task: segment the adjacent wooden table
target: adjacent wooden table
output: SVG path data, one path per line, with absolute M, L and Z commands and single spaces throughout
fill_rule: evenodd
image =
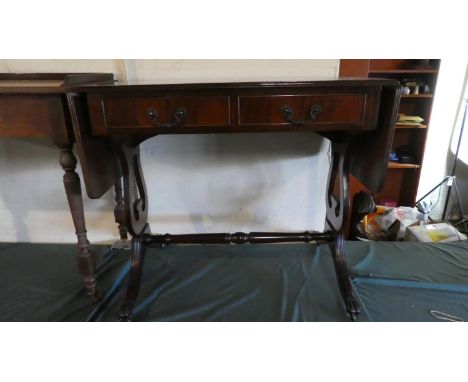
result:
M 79 253 L 77 259 L 78 268 L 83 278 L 87 293 L 93 296 L 97 296 L 94 274 L 95 268 L 95 256 L 87 237 L 80 182 L 76 169 L 77 161 L 73 153 L 75 138 L 71 123 L 71 119 L 66 92 L 67 87 L 88 84 L 114 84 L 114 74 L 94 73 L 40 73 L 24 74 L 0 73 L 0 138 L 26 138 L 49 137 L 60 150 L 60 164 L 65 172 L 63 179 L 64 185 L 78 240 Z M 122 191 L 118 177 L 113 171 L 115 167 L 102 164 L 102 168 L 116 181 L 115 185 L 117 205 L 115 211 L 116 221 L 123 223 L 123 208 Z M 113 149 L 108 142 L 97 142 L 94 147 L 101 152 L 106 152 Z M 122 240 L 127 236 L 125 226 L 121 223 L 119 227 Z
M 132 265 L 127 293 L 119 315 L 122 320 L 131 320 L 139 288 L 145 247 L 152 245 L 164 246 L 173 243 L 254 243 L 308 241 L 327 242 L 331 244 L 337 278 L 344 303 L 351 319 L 355 319 L 359 312 L 359 305 L 353 293 L 350 276 L 347 269 L 343 244 L 345 223 L 349 213 L 349 172 L 354 175 L 374 193 L 381 189 L 384 180 L 400 95 L 400 85 L 396 80 L 368 79 L 313 82 L 236 83 L 159 85 L 139 84 L 70 86 L 68 96 L 70 111 L 87 192 L 91 198 L 98 198 L 119 181 L 122 172 L 124 183 L 124 212 L 126 225 L 132 236 Z M 332 143 L 333 158 L 326 201 L 326 232 L 251 232 L 175 235 L 151 235 L 148 222 L 148 197 L 139 155 L 139 144 L 147 139 L 160 134 L 186 134 L 260 132 L 286 132 L 312 131 L 330 139 Z M 109 149 L 106 144 L 114 146 L 115 150 Z M 70 144 L 67 140 L 66 151 Z

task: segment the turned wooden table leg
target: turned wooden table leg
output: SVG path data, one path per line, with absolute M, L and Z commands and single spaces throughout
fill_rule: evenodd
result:
M 71 144 L 70 146 L 60 147 L 61 151 L 60 158 L 60 163 L 65 172 L 63 179 L 65 189 L 78 241 L 79 253 L 77 257 L 77 263 L 78 271 L 82 276 L 87 294 L 97 298 L 96 281 L 94 275 L 96 267 L 96 256 L 92 249 L 87 237 L 84 214 L 80 179 L 76 171 L 77 160 L 73 153 Z
M 123 193 L 122 185 L 121 183 L 123 179 L 119 178 L 114 187 L 115 191 L 115 199 L 116 205 L 114 211 L 115 222 L 118 223 L 118 227 L 121 240 L 128 240 L 128 231 L 125 222 L 124 200 Z

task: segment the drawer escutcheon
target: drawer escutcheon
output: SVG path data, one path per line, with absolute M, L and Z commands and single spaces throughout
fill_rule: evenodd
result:
M 170 128 L 174 127 L 178 125 L 182 125 L 183 121 L 187 115 L 188 114 L 186 109 L 182 107 L 179 107 L 174 114 L 174 118 L 173 122 L 165 123 L 161 123 L 159 120 L 159 114 L 156 109 L 150 107 L 147 111 L 147 115 L 150 119 L 152 123 L 159 127 L 166 128 Z
M 293 117 L 294 112 L 291 106 L 287 105 L 282 106 L 281 111 L 281 112 L 287 121 L 292 124 L 302 126 L 307 125 L 314 122 L 316 119 L 318 115 L 322 110 L 322 109 L 321 105 L 317 104 L 315 104 L 309 108 L 308 115 L 308 119 L 304 120 L 294 120 Z

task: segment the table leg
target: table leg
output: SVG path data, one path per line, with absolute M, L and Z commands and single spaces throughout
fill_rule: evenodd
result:
M 140 287 L 144 261 L 146 250 L 146 244 L 144 241 L 142 235 L 132 238 L 131 257 L 131 266 L 129 274 L 129 279 L 124 301 L 119 310 L 118 316 L 120 321 L 133 321 L 133 315 L 134 307 L 137 301 Z M 149 226 L 148 224 L 144 233 L 150 233 Z
M 340 292 L 346 307 L 347 312 L 353 321 L 357 318 L 360 312 L 360 306 L 354 293 L 351 280 L 345 259 L 344 238 L 344 226 L 346 223 L 350 208 L 349 197 L 349 162 L 350 160 L 348 146 L 348 142 L 332 143 L 333 159 L 331 174 L 329 180 L 327 196 L 327 213 L 326 220 L 327 224 L 334 234 L 335 238 L 330 247 L 333 258 L 336 276 L 338 281 Z M 334 188 L 338 188 L 337 192 Z
M 143 240 L 144 234 L 151 232 L 147 221 L 148 209 L 148 201 L 146 187 L 140 161 L 140 156 L 139 145 L 128 142 L 123 142 L 118 144 L 118 150 L 117 150 L 121 165 L 123 177 L 123 208 L 126 227 L 132 236 L 132 261 L 129 278 L 129 282 L 125 298 L 118 314 L 120 321 L 131 321 L 133 317 L 133 309 L 138 297 L 140 283 L 145 250 L 145 244 Z
M 72 145 L 61 147 L 60 163 L 65 172 L 63 177 L 63 181 L 78 241 L 79 253 L 77 257 L 77 263 L 78 271 L 82 276 L 87 294 L 97 298 L 96 281 L 94 275 L 96 267 L 96 256 L 92 249 L 87 237 L 84 214 L 80 179 L 75 170 L 77 162 L 72 150 Z
M 142 240 L 137 237 L 132 238 L 131 261 L 131 267 L 129 277 L 128 285 L 125 296 L 124 302 L 120 308 L 118 315 L 120 321 L 132 321 L 133 317 L 133 310 L 138 297 L 139 287 L 140 289 L 141 277 L 145 253 L 145 245 L 142 244 Z

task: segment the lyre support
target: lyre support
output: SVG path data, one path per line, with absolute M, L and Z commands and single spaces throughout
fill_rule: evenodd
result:
M 123 305 L 121 307 L 118 316 L 121 321 L 130 321 L 133 317 L 133 308 L 137 299 L 141 281 L 141 277 L 145 252 L 145 247 L 142 243 L 143 234 L 148 234 L 150 230 L 147 220 L 148 212 L 148 201 L 146 187 L 140 161 L 140 150 L 139 143 L 130 140 L 124 141 L 116 142 L 116 148 L 120 161 L 120 165 L 123 177 L 123 215 L 126 227 L 132 236 L 131 257 L 131 267 L 129 275 L 129 281 Z
M 118 225 L 119 235 L 122 242 L 126 241 L 128 238 L 128 231 L 126 226 L 125 217 L 124 199 L 123 190 L 123 183 L 122 166 L 119 160 L 115 161 L 117 172 L 117 174 L 114 186 L 115 196 L 115 202 L 114 215 L 115 221 Z M 115 144 L 113 146 L 114 155 L 118 156 L 116 151 L 118 150 Z
M 334 263 L 335 271 L 339 286 L 341 295 L 346 307 L 347 312 L 353 321 L 357 318 L 360 312 L 360 306 L 354 293 L 351 278 L 346 264 L 344 244 L 344 228 L 348 219 L 350 208 L 349 191 L 349 168 L 350 158 L 348 141 L 338 143 L 332 142 L 332 149 L 333 157 L 328 186 L 326 205 L 327 205 L 326 220 L 327 225 L 333 233 L 334 239 L 331 243 L 330 247 Z
M 137 237 L 145 231 L 147 225 L 148 207 L 148 202 L 146 186 L 140 162 L 140 148 L 138 143 L 134 143 L 130 141 L 117 142 L 117 148 L 123 176 L 124 206 L 124 214 L 126 226 L 129 232 L 133 237 Z
M 115 204 L 114 212 L 115 222 L 118 223 L 118 227 L 120 238 L 123 242 L 128 239 L 127 230 L 125 223 L 125 214 L 124 203 L 122 183 L 122 178 L 120 177 L 116 182 L 114 187 L 115 193 L 115 200 L 116 206 Z

